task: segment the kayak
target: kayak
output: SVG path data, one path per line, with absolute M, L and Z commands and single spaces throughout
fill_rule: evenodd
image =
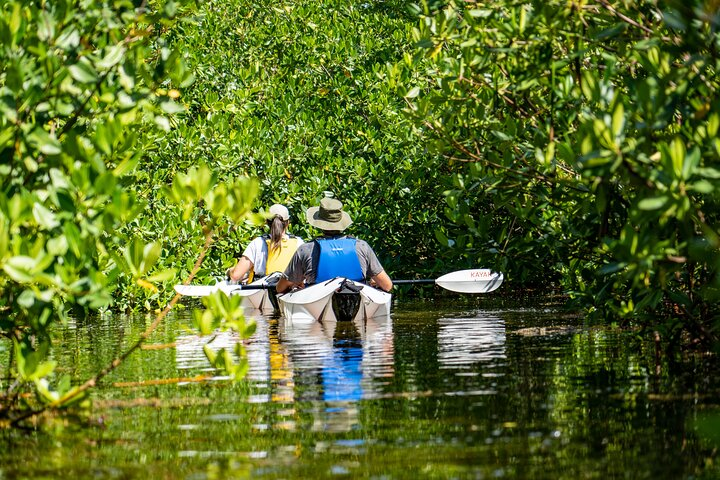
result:
M 391 294 L 362 283 L 341 277 L 336 278 L 283 294 L 278 294 L 277 297 L 281 311 L 285 318 L 297 322 L 366 320 L 372 318 L 389 316 L 392 296 Z
M 233 290 L 233 295 L 239 295 L 243 297 L 241 304 L 242 306 L 257 309 L 264 313 L 274 313 L 278 307 L 275 287 L 282 273 L 277 272 L 250 283 L 248 286 L 263 287 L 267 288 Z

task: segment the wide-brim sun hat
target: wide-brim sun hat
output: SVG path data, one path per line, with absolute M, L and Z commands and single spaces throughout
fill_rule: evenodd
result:
M 348 214 L 342 210 L 343 204 L 338 199 L 326 197 L 320 201 L 319 207 L 312 207 L 308 208 L 306 215 L 309 224 L 319 229 L 327 231 L 342 231 L 352 224 L 352 220 Z
M 276 216 L 280 217 L 284 221 L 289 221 L 289 213 L 288 209 L 284 206 L 280 204 L 274 204 L 270 207 L 269 212 L 272 216 Z

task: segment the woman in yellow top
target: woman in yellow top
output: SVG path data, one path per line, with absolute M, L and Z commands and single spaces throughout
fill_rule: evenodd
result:
M 275 204 L 270 207 L 269 212 L 272 216 L 267 222 L 270 231 L 270 235 L 265 235 L 255 238 L 247 247 L 235 266 L 227 270 L 227 275 L 232 283 L 246 283 L 265 276 L 275 272 L 283 272 L 300 244 L 304 244 L 303 240 L 287 233 L 289 222 L 289 211 L 284 205 Z

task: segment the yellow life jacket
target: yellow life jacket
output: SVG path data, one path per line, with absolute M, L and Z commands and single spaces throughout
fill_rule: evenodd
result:
M 270 249 L 271 239 L 266 237 L 266 243 L 268 250 L 268 255 L 265 272 L 268 275 L 274 272 L 283 272 L 289 263 L 293 255 L 300 245 L 297 237 L 291 235 L 287 237 L 283 237 L 279 248 L 274 250 Z

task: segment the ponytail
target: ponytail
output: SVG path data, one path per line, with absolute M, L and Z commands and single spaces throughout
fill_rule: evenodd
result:
M 276 216 L 269 220 L 268 221 L 268 225 L 270 228 L 270 241 L 269 250 L 272 251 L 279 250 L 281 247 L 281 242 L 286 228 L 289 222 L 283 220 L 280 216 Z

